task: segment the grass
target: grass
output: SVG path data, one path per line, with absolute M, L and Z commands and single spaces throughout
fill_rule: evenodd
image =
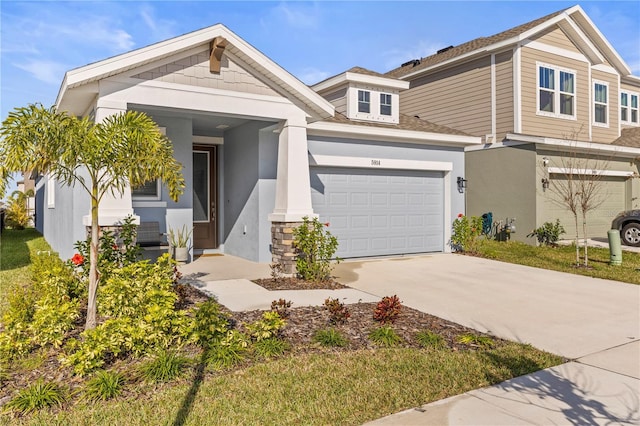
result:
M 638 271 L 640 267 L 640 253 L 624 251 L 622 255 L 622 265 L 618 266 L 609 265 L 610 256 L 608 248 L 596 248 L 589 247 L 588 251 L 590 268 L 575 267 L 575 246 L 545 247 L 546 246 L 537 247 L 516 241 L 502 242 L 488 240 L 479 245 L 479 255 L 486 258 L 511 263 L 599 278 L 614 280 L 635 284 L 640 284 L 640 275 Z
M 109 401 L 99 404 L 79 403 L 72 410 L 57 413 L 40 412 L 28 419 L 15 419 L 17 424 L 62 425 L 106 424 L 121 425 L 178 424 L 192 425 L 211 424 L 296 424 L 314 425 L 337 424 L 359 424 L 408 408 L 500 382 L 510 378 L 552 366 L 562 362 L 560 358 L 521 344 L 511 343 L 498 348 L 486 351 L 467 351 L 396 349 L 288 356 L 241 370 L 204 378 L 193 400 L 189 398 L 192 385 L 188 380 L 173 386 L 161 386 L 137 399 Z M 182 409 L 187 400 L 191 404 L 189 410 Z
M 5 229 L 0 236 L 0 318 L 6 309 L 7 297 L 7 293 L 12 285 L 19 285 L 28 283 L 30 279 L 29 265 L 31 257 L 37 255 L 37 251 L 50 251 L 51 249 L 39 232 L 31 228 L 30 229 L 20 230 Z

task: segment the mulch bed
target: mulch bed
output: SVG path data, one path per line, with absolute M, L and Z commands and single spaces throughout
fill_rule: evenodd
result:
M 271 291 L 280 290 L 300 290 L 323 289 L 334 289 L 349 288 L 346 286 L 341 284 L 333 279 L 317 282 L 313 282 L 301 280 L 295 277 L 284 277 L 277 279 L 270 278 L 266 279 L 258 279 L 251 281 Z

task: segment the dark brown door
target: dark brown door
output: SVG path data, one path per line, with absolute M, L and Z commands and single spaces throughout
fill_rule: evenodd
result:
M 217 199 L 216 146 L 193 146 L 193 217 L 194 223 L 193 240 L 195 249 L 209 249 L 218 247 L 217 234 Z

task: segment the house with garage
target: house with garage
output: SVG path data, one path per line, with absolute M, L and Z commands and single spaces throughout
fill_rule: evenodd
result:
M 99 121 L 111 115 L 132 109 L 149 114 L 172 142 L 175 156 L 182 165 L 186 183 L 185 194 L 175 203 L 158 181 L 103 199 L 99 213 L 101 226 L 112 226 L 130 214 L 142 223 L 157 223 L 161 233 L 186 226 L 193 229 L 192 253 L 221 252 L 260 262 L 291 259 L 291 228 L 301 223 L 303 217 L 319 217 L 338 238 L 340 257 L 354 257 L 449 251 L 451 222 L 464 208 L 464 197 L 456 183 L 464 174 L 464 148 L 481 144 L 481 138 L 402 113 L 401 94 L 411 86 L 407 81 L 355 67 L 310 88 L 224 26 L 219 24 L 66 72 L 56 103 L 58 109 Z M 72 256 L 74 242 L 85 238 L 90 202 L 81 189 L 63 186 L 45 176 L 39 181 L 38 225 L 48 242 L 63 258 Z
M 466 147 L 465 176 L 467 214 L 474 215 L 492 212 L 495 220 L 517 219 L 517 239 L 525 241 L 527 233 L 548 221 L 560 220 L 569 234 L 574 228 L 573 216 L 562 204 L 556 191 L 571 175 L 596 174 L 600 180 L 597 208 L 588 215 L 589 236 L 606 237 L 611 221 L 619 211 L 639 207 L 640 182 L 637 178 L 640 155 L 640 118 L 638 110 L 640 78 L 633 75 L 629 67 L 579 6 L 574 6 L 499 33 L 442 49 L 432 56 L 411 60 L 384 75 L 409 83 L 409 88 L 400 93 L 400 112 L 459 130 L 482 138 L 482 144 Z

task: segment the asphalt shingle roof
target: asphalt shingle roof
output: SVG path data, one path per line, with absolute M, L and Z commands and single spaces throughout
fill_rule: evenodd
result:
M 351 120 L 341 113 L 336 112 L 334 117 L 328 118 L 322 121 L 328 122 L 353 125 L 386 128 L 390 129 L 420 131 L 425 132 L 448 134 L 450 135 L 471 136 L 468 134 L 463 132 L 446 126 L 440 125 L 408 115 L 402 114 L 399 115 L 399 124 L 391 124 L 369 121 L 363 121 Z
M 553 13 L 510 29 L 488 37 L 481 37 L 459 45 L 452 48 L 442 53 L 433 55 L 423 58 L 413 66 L 410 64 L 403 67 L 399 67 L 388 72 L 385 75 L 392 78 L 400 78 L 407 74 L 426 68 L 487 46 L 504 41 L 517 36 L 537 26 L 567 10 L 567 8 Z
M 621 136 L 612 142 L 613 145 L 616 145 L 629 147 L 640 148 L 640 127 L 633 128 L 624 128 L 621 132 Z

